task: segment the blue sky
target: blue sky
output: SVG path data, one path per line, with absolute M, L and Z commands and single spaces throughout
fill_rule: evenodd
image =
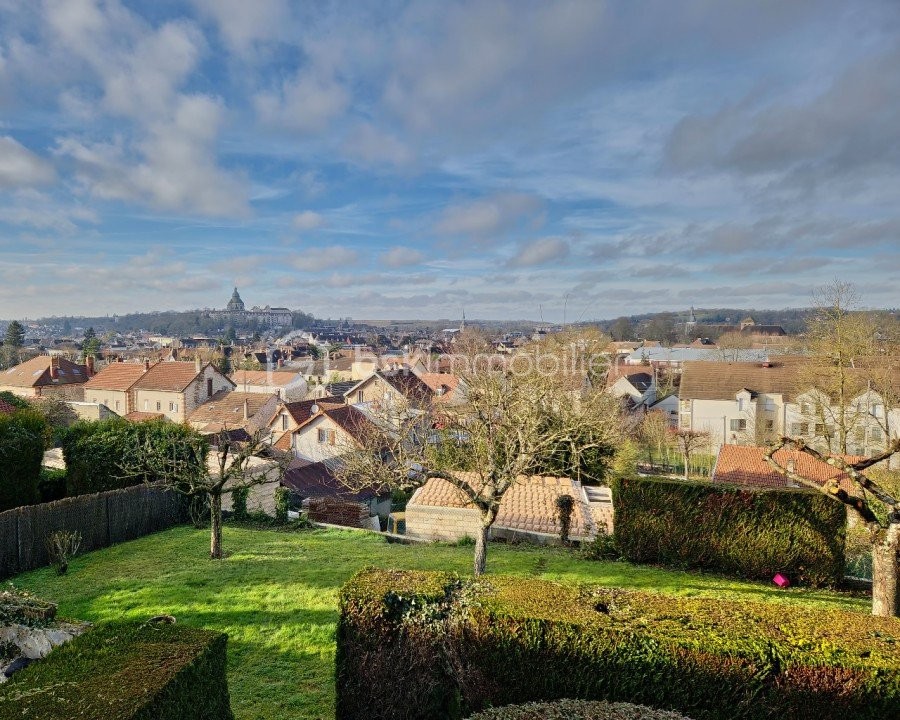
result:
M 285 0 L 212 0 L 133 2 L 82 0 L 0 0 L 0 318 L 223 306 L 236 284 L 248 305 L 286 305 L 326 317 L 391 318 L 505 318 L 588 319 L 695 306 L 779 308 L 809 305 L 812 289 L 836 277 L 855 282 L 866 306 L 900 306 L 900 4 L 893 2 L 788 2 L 654 1 L 289 2 Z

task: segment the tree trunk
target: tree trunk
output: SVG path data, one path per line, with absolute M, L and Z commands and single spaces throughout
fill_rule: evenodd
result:
M 686 482 L 689 481 L 689 454 L 683 454 L 684 466 L 684 479 Z
M 877 616 L 890 617 L 900 616 L 900 572 L 898 572 L 898 549 L 900 549 L 900 523 L 891 523 L 888 527 L 885 537 L 882 541 L 874 544 L 872 549 L 873 561 L 873 587 L 872 614 Z
M 211 522 L 210 555 L 211 559 L 222 559 L 223 555 L 222 550 L 222 505 L 221 492 L 210 493 L 210 510 Z
M 480 530 L 476 538 L 476 542 L 474 560 L 474 575 L 477 577 L 484 573 L 486 566 L 487 545 L 490 531 L 490 527 L 483 525 Z

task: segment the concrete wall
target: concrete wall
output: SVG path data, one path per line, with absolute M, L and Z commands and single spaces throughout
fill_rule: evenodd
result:
M 477 509 L 436 507 L 432 506 L 420 506 L 408 504 L 406 508 L 406 534 L 411 537 L 435 541 L 437 540 L 455 542 L 467 536 L 474 539 L 481 530 L 481 524 L 480 515 Z

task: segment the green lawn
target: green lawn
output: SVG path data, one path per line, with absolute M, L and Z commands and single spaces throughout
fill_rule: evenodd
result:
M 216 562 L 207 559 L 208 534 L 185 526 L 76 558 L 63 578 L 46 568 L 16 577 L 14 585 L 59 602 L 61 615 L 94 621 L 128 618 L 142 619 L 161 613 L 172 614 L 183 623 L 225 631 L 229 636 L 229 682 L 233 708 L 237 719 L 334 718 L 333 681 L 338 588 L 357 570 L 368 565 L 409 569 L 446 569 L 470 573 L 472 547 L 390 545 L 374 534 L 328 530 L 284 532 L 225 527 L 224 544 L 229 558 Z M 571 582 L 587 582 L 695 596 L 728 597 L 868 611 L 869 601 L 826 591 L 778 590 L 764 584 L 733 581 L 706 575 L 667 571 L 624 563 L 583 561 L 564 549 L 491 546 L 488 557 L 489 573 L 525 575 Z

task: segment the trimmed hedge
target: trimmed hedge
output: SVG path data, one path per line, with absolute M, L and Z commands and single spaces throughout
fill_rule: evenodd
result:
M 176 625 L 113 623 L 98 626 L 55 650 L 46 658 L 17 673 L 5 684 L 0 686 L 0 720 L 69 720 L 74 717 L 83 720 L 231 720 L 232 716 L 226 678 L 226 634 Z
M 795 583 L 817 586 L 835 586 L 841 583 L 845 569 L 844 550 L 846 511 L 842 504 L 812 490 L 756 490 L 716 484 L 641 477 L 614 480 L 612 487 L 615 521 L 614 534 L 617 548 L 627 560 L 637 563 L 650 563 L 722 573 L 743 578 L 769 580 L 779 571 Z
M 400 572 L 369 569 L 358 574 L 341 590 L 341 613 L 337 633 L 337 717 L 341 720 L 459 718 L 489 706 L 569 698 L 628 702 L 681 712 L 697 720 L 753 720 L 785 716 L 797 720 L 895 720 L 900 702 L 900 620 L 832 610 L 810 610 L 786 605 L 679 597 L 606 588 L 577 587 L 524 578 L 496 577 L 465 583 L 447 573 Z
M 467 720 L 691 720 L 678 713 L 625 703 L 608 703 L 604 701 L 561 700 L 549 703 L 531 703 L 489 709 L 472 716 Z
M 40 478 L 44 449 L 48 431 L 46 422 L 40 414 L 32 410 L 22 409 L 10 415 L 0 414 L 0 512 L 13 508 L 39 502 L 38 486 Z
M 160 479 L 160 464 L 164 462 L 193 466 L 199 471 L 205 470 L 206 447 L 198 433 L 189 427 L 160 420 L 134 423 L 118 418 L 99 421 L 79 421 L 66 430 L 62 439 L 62 447 L 67 469 L 67 494 L 73 496 L 119 489 L 144 482 L 153 482 Z M 123 465 L 131 464 L 128 474 Z

